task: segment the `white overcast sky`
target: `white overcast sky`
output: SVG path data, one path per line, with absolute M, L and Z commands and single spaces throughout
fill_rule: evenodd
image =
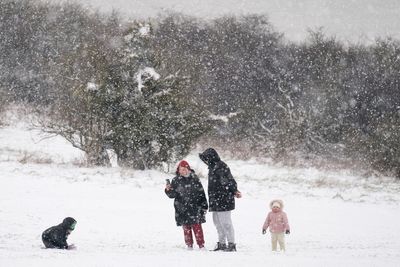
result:
M 266 14 L 277 30 L 284 33 L 289 40 L 299 41 L 304 39 L 308 28 L 315 29 L 322 26 L 327 34 L 334 35 L 340 40 L 345 41 L 368 43 L 372 41 L 377 37 L 386 37 L 390 35 L 400 40 L 400 0 L 74 0 L 90 7 L 97 8 L 102 11 L 109 11 L 114 8 L 121 13 L 130 17 L 143 18 L 155 16 L 159 13 L 168 10 L 176 11 L 204 18 L 213 18 L 228 14 L 245 14 L 249 13 Z M 47 0 L 51 2 L 66 2 L 62 0 Z

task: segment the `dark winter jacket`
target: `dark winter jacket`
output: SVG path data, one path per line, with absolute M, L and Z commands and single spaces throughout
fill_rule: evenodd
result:
M 72 230 L 73 230 L 76 223 L 76 220 L 70 217 L 66 217 L 61 224 L 49 228 L 42 233 L 42 240 L 46 247 L 47 248 L 51 248 L 68 249 L 67 239 Z
M 208 208 L 208 204 L 203 187 L 199 179 L 193 170 L 188 177 L 185 177 L 178 175 L 172 179 L 171 184 L 172 189 L 168 191 L 165 190 L 166 195 L 170 198 L 174 198 L 175 217 L 176 223 L 179 226 L 189 224 L 196 224 L 205 222 L 205 212 Z
M 235 209 L 235 201 L 234 196 L 237 191 L 237 184 L 231 173 L 229 168 L 220 158 L 216 151 L 212 148 L 209 148 L 199 155 L 200 159 L 207 164 L 209 169 L 208 178 L 208 186 L 209 208 L 210 211 L 229 211 Z

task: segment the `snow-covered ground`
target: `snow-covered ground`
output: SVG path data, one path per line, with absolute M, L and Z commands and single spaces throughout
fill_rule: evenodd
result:
M 294 169 L 274 165 L 264 160 L 241 161 L 224 158 L 230 167 L 244 196 L 238 200 L 233 216 L 238 252 L 185 251 L 182 230 L 175 226 L 173 204 L 163 193 L 165 179 L 174 175 L 155 170 L 146 171 L 118 168 L 82 168 L 82 153 L 73 148 L 61 138 L 43 138 L 37 130 L 29 129 L 26 123 L 13 121 L 0 129 L 0 266 L 227 266 L 400 266 L 400 183 L 391 178 L 361 177 L 348 171 L 330 172 L 313 169 Z M 292 231 L 287 237 L 287 253 L 272 253 L 268 235 L 261 235 L 261 227 L 267 214 L 269 200 L 279 198 L 284 200 Z M 76 245 L 78 249 L 69 251 L 42 249 L 41 234 L 48 227 L 59 223 L 66 216 L 73 216 L 79 223 L 67 241 Z M 209 213 L 204 228 L 207 248 L 212 248 L 218 238 Z M 194 152 L 186 158 L 200 176 L 205 188 L 207 187 L 206 169 Z

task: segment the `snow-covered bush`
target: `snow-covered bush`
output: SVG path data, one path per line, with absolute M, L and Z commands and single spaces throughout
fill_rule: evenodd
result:
M 149 33 L 143 35 L 141 30 L 143 26 L 135 23 L 124 35 L 122 46 L 118 48 L 117 59 L 118 65 L 114 65 L 104 77 L 100 85 L 97 96 L 99 102 L 99 113 L 103 115 L 109 126 L 107 140 L 116 153 L 120 164 L 142 169 L 156 166 L 163 162 L 173 162 L 187 154 L 195 141 L 211 127 L 210 120 L 200 106 L 194 102 L 190 96 L 186 95 L 184 89 L 188 86 L 186 78 L 178 74 L 160 75 L 153 67 L 157 66 L 154 61 L 152 46 L 149 40 L 153 36 Z
M 389 174 L 394 174 L 400 179 L 400 149 L 398 145 L 400 141 L 400 117 L 399 115 L 383 120 L 374 125 L 374 130 L 368 137 L 367 141 L 362 143 L 364 146 L 368 148 L 365 152 L 367 157 L 369 161 L 373 167 L 381 172 Z
M 76 50 L 71 54 L 66 53 L 63 64 L 67 69 L 59 69 L 65 78 L 60 81 L 60 87 L 64 89 L 59 91 L 53 103 L 46 108 L 48 120 L 42 120 L 45 131 L 58 133 L 63 136 L 75 146 L 86 152 L 90 163 L 103 165 L 109 162 L 106 149 L 112 148 L 117 155 L 120 166 L 127 166 L 143 169 L 153 167 L 165 162 L 175 161 L 188 153 L 194 141 L 210 128 L 209 121 L 201 108 L 182 92 L 187 83 L 186 79 L 178 74 L 162 75 L 156 71 L 151 48 L 149 44 L 150 32 L 144 35 L 138 22 L 124 31 L 119 31 L 118 27 L 105 36 L 113 36 L 113 46 L 104 40 L 91 35 L 88 29 L 79 36 L 81 43 L 76 44 L 83 49 Z M 70 64 L 77 68 L 69 68 Z
M 32 103 L 46 103 L 49 97 L 49 93 L 53 87 L 52 79 L 53 77 L 49 77 L 48 69 L 52 67 L 53 63 L 54 43 L 51 39 L 54 28 L 48 18 L 55 14 L 51 11 L 57 8 L 51 7 L 39 1 L 25 0 L 6 0 L 0 2 L 0 45 L 1 49 L 0 58 L 0 87 L 7 92 L 10 99 L 17 102 L 22 101 Z
M 90 93 L 95 87 L 96 82 L 105 70 L 114 47 L 113 39 L 120 33 L 118 20 L 113 16 L 105 16 L 95 13 L 86 12 L 79 4 L 64 4 L 59 6 L 50 6 L 46 24 L 46 44 L 51 48 L 48 56 L 50 59 L 48 65 L 43 66 L 47 74 L 47 79 L 51 81 L 52 87 L 47 96 L 49 101 L 37 107 L 37 111 L 41 117 L 40 123 L 44 131 L 60 135 L 67 139 L 74 146 L 86 152 L 88 163 L 98 165 L 108 165 L 109 161 L 104 144 L 104 136 L 108 130 L 105 123 L 96 112 Z

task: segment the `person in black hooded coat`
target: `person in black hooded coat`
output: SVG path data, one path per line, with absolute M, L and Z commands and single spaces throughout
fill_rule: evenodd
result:
M 222 250 L 227 251 L 236 251 L 236 246 L 235 241 L 234 230 L 231 218 L 231 211 L 235 209 L 235 197 L 240 198 L 241 194 L 237 188 L 237 184 L 231 173 L 229 167 L 220 158 L 217 152 L 212 148 L 207 148 L 204 152 L 199 154 L 200 159 L 207 164 L 209 170 L 208 175 L 208 187 L 209 207 L 209 211 L 213 213 L 213 221 L 217 229 L 219 241 L 214 251 Z
M 74 245 L 68 245 L 67 242 L 68 235 L 74 230 L 76 223 L 77 223 L 75 219 L 70 217 L 66 217 L 61 224 L 51 227 L 45 230 L 42 234 L 42 240 L 46 248 L 70 249 L 74 249 Z
M 171 184 L 167 184 L 165 190 L 166 195 L 170 198 L 174 198 L 175 218 L 177 226 L 182 226 L 183 228 L 185 242 L 189 250 L 193 248 L 193 242 L 192 231 L 193 231 L 198 245 L 201 250 L 204 246 L 204 237 L 201 224 L 205 222 L 205 214 L 208 208 L 208 205 L 204 190 L 199 178 L 197 176 L 186 161 L 182 160 L 177 167 L 176 175 L 172 180 Z

